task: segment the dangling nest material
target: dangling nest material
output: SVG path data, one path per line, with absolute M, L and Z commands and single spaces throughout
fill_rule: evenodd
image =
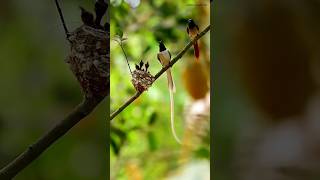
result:
M 155 79 L 149 72 L 142 70 L 135 69 L 132 74 L 133 78 L 132 77 L 132 82 L 136 90 L 140 92 L 146 91 L 151 86 Z
M 73 32 L 70 35 L 68 39 L 71 45 L 71 50 L 70 54 L 65 61 L 70 65 L 70 68 L 76 77 L 79 82 L 84 93 L 87 98 L 103 98 L 109 94 L 109 75 L 110 77 L 109 68 L 110 62 L 109 45 L 109 36 L 106 31 L 101 30 L 90 27 L 85 25 L 78 28 Z

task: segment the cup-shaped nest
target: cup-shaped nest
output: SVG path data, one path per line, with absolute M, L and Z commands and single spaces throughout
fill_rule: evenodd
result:
M 102 98 L 109 95 L 109 75 L 110 77 L 109 68 L 110 64 L 109 43 L 109 36 L 106 31 L 93 28 L 85 25 L 78 28 L 73 32 L 70 35 L 68 39 L 71 46 L 71 50 L 69 55 L 66 60 L 70 67 L 73 73 L 76 77 L 79 82 L 84 93 L 87 98 Z
M 132 77 L 132 82 L 136 90 L 140 92 L 146 91 L 151 86 L 155 79 L 149 72 L 142 70 L 135 69 L 132 74 L 133 78 Z

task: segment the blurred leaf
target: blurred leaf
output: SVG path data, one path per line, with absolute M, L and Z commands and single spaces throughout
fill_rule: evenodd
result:
M 202 147 L 198 149 L 194 152 L 194 153 L 196 157 L 201 158 L 209 158 L 210 157 L 210 153 L 209 149 L 205 148 L 206 147 Z
M 117 144 L 113 137 L 110 138 L 111 143 L 110 144 L 112 148 L 113 149 L 115 154 L 118 155 L 120 150 L 120 148 Z
M 119 27 L 116 32 L 116 34 L 119 38 L 121 41 L 123 37 L 123 32 Z
M 177 8 L 176 4 L 175 4 L 171 2 L 166 2 L 162 4 L 160 8 L 161 17 L 164 18 L 169 16 L 173 16 L 171 15 L 176 14 Z
M 113 6 L 117 6 L 121 5 L 122 1 L 123 0 L 110 0 L 110 2 Z
M 121 41 L 125 41 L 129 38 L 124 37 L 126 38 L 121 38 Z
M 150 117 L 149 120 L 148 125 L 150 126 L 154 124 L 156 122 L 157 118 L 157 113 L 155 112 L 153 112 Z
M 111 132 L 115 134 L 121 138 L 125 138 L 126 136 L 126 132 L 125 132 L 120 129 L 113 126 L 110 126 L 110 128 Z
M 153 132 L 149 132 L 148 135 L 148 140 L 149 150 L 152 151 L 156 150 L 157 148 L 156 138 Z

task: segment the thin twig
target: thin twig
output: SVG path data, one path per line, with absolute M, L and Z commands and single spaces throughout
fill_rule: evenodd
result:
M 177 56 L 172 59 L 169 64 L 161 69 L 155 76 L 155 81 L 169 68 L 173 66 L 178 60 L 182 58 L 182 57 L 189 49 L 193 44 L 196 41 L 206 34 L 210 29 L 210 25 L 209 25 L 199 34 L 183 48 L 183 50 L 179 52 Z M 138 98 L 142 93 L 143 92 L 136 92 L 134 96 L 133 96 L 122 105 L 115 111 L 110 115 L 110 121 L 126 108 L 128 106 Z
M 123 46 L 121 41 L 120 45 L 123 52 L 125 56 L 127 63 L 128 66 L 131 74 L 132 76 L 132 73 L 129 63 L 127 56 L 123 47 Z
M 133 76 L 132 71 L 130 67 L 128 59 L 125 51 L 123 47 L 122 39 L 123 38 L 119 37 L 120 38 L 119 42 L 118 40 L 115 40 L 119 45 L 121 48 L 123 52 L 128 66 L 131 76 Z
M 66 25 L 63 15 L 62 11 L 58 2 L 58 0 L 55 0 L 55 2 L 59 15 L 64 29 L 66 37 L 68 38 L 69 36 L 69 32 Z
M 11 179 L 32 162 L 38 157 L 49 147 L 57 140 L 66 133 L 75 125 L 81 120 L 93 111 L 93 110 L 103 99 L 96 99 L 92 98 L 90 99 L 86 99 L 73 110 L 66 118 L 61 121 L 49 131 L 45 134 L 33 144 L 31 145 L 23 152 L 11 162 L 0 170 L 0 180 L 7 180 Z

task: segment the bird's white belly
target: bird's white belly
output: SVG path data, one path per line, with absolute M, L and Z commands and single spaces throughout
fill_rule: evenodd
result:
M 165 66 L 165 65 L 169 64 L 170 60 L 170 55 L 168 51 L 167 50 L 165 51 L 159 52 L 159 54 L 158 55 L 161 62 L 161 64 Z

